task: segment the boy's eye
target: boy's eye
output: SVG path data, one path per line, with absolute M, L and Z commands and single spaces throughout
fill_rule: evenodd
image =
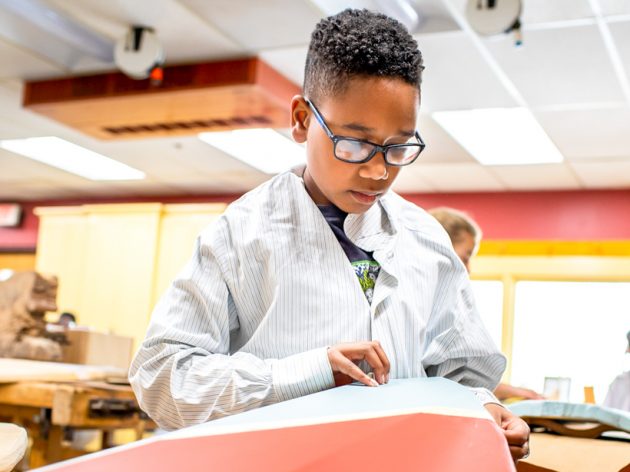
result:
M 344 159 L 350 159 L 359 160 L 363 158 L 369 154 L 372 150 L 373 146 L 369 144 L 351 140 L 346 140 L 342 139 L 337 142 L 336 153 L 337 157 Z
M 394 148 L 390 148 L 388 151 L 389 156 L 396 159 L 405 157 L 409 151 L 407 148 L 401 147 L 396 147 Z

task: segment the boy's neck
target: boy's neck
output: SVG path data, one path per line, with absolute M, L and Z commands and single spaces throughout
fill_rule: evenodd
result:
M 321 191 L 315 182 L 312 178 L 309 172 L 306 166 L 302 176 L 307 192 L 313 201 L 318 205 L 330 205 L 332 204 Z

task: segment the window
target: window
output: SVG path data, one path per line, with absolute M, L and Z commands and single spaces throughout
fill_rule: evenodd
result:
M 612 282 L 552 282 L 522 281 L 516 283 L 513 345 L 512 356 L 512 383 L 543 391 L 545 377 L 571 377 L 570 401 L 583 402 L 583 386 L 594 386 L 596 402 L 602 403 L 610 383 L 624 369 L 626 342 L 625 334 L 630 328 L 630 283 Z
M 501 281 L 481 280 L 472 280 L 471 283 L 476 303 L 480 316 L 497 347 L 501 349 L 502 333 L 503 293 L 503 284 Z

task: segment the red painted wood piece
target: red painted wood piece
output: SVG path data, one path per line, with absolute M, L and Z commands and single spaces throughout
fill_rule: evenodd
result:
M 50 470 L 69 472 L 152 471 L 255 471 L 259 472 L 306 471 L 432 471 L 445 472 L 464 471 L 499 472 L 515 470 L 504 437 L 499 429 L 492 421 L 487 419 L 420 413 L 247 432 L 144 442 L 49 467 Z

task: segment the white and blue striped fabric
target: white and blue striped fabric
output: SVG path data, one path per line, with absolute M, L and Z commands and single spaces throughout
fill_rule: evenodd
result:
M 343 229 L 354 244 L 372 253 L 381 266 L 372 304 L 368 303 L 350 263 L 319 209 L 309 196 L 300 177 L 290 172 L 278 175 L 231 204 L 221 218 L 199 236 L 191 261 L 180 273 L 155 308 L 147 335 L 132 363 L 129 378 L 142 408 L 164 429 L 174 429 L 331 388 L 334 384 L 326 347 L 342 342 L 379 340 L 391 363 L 390 378 L 442 376 L 474 388 L 482 403 L 497 402 L 491 393 L 505 368 L 505 360 L 491 340 L 476 311 L 467 274 L 442 227 L 424 211 L 390 191 L 365 213 L 348 215 Z

